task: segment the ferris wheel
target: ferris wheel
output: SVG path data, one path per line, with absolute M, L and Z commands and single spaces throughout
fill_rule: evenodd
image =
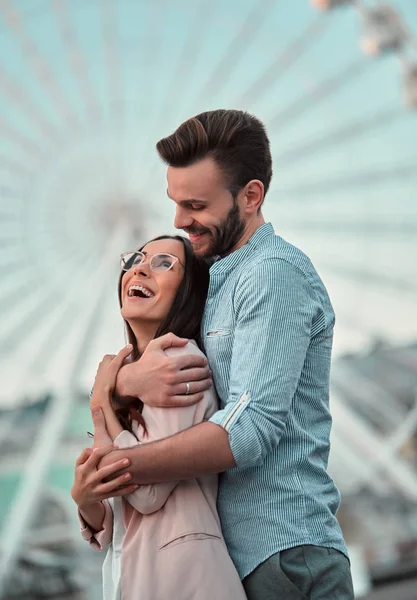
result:
M 101 355 L 118 350 L 125 342 L 117 301 L 118 255 L 157 234 L 173 231 L 173 208 L 166 198 L 164 167 L 158 160 L 154 144 L 192 114 L 220 107 L 242 108 L 256 114 L 267 126 L 274 159 L 274 178 L 265 203 L 265 213 L 278 232 L 310 255 L 328 287 L 339 319 L 334 349 L 337 356 L 370 348 L 377 339 L 403 345 L 417 338 L 415 259 L 417 252 L 417 210 L 414 197 L 417 184 L 417 58 L 415 38 L 417 15 L 405 1 L 381 2 L 245 0 L 227 2 L 149 0 L 142 2 L 106 0 L 71 1 L 65 0 L 3 0 L 0 4 L 0 99 L 0 224 L 1 231 L 0 340 L 0 409 L 32 402 L 47 392 L 57 398 L 44 424 L 55 432 L 46 444 L 39 442 L 36 456 L 46 468 L 69 413 L 73 393 L 88 393 Z M 335 402 L 340 424 L 345 420 L 377 450 L 372 432 L 364 432 L 354 412 L 348 412 L 341 395 Z M 396 462 L 390 463 L 394 482 L 417 498 L 415 475 Z M 38 489 L 33 480 L 28 483 L 34 500 Z

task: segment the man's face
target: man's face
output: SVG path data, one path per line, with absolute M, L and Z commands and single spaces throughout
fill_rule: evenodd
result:
M 245 222 L 242 217 L 239 197 L 235 200 L 226 185 L 225 177 L 213 159 L 206 158 L 188 167 L 169 167 L 167 172 L 168 192 L 169 197 L 176 202 L 176 213 L 174 224 L 177 229 L 183 229 L 188 235 L 195 252 L 199 256 L 208 257 L 216 255 L 224 255 L 234 249 L 238 243 L 245 229 Z

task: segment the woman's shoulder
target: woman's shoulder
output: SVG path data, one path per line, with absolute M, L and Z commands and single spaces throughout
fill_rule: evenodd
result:
M 195 340 L 189 340 L 185 346 L 177 347 L 171 347 L 166 349 L 165 352 L 168 356 L 177 356 L 193 354 L 196 355 L 205 356 L 198 346 Z

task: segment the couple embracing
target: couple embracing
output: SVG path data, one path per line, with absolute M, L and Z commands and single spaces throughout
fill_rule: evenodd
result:
M 262 122 L 239 110 L 214 110 L 191 118 L 156 146 L 167 166 L 168 197 L 176 204 L 175 226 L 189 236 L 161 236 L 120 257 L 119 301 L 130 344 L 115 356 L 105 356 L 99 366 L 90 402 L 95 427 L 93 448 L 86 449 L 77 460 L 72 495 L 78 506 L 82 536 L 97 550 L 108 549 L 103 568 L 104 599 L 114 600 L 353 600 L 349 560 L 336 514 L 341 497 L 327 471 L 331 417 L 329 410 L 329 380 L 334 314 L 326 289 L 307 256 L 275 234 L 262 215 L 262 205 L 273 174 L 269 141 Z

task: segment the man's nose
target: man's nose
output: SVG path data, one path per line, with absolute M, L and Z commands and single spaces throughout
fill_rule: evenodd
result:
M 174 227 L 177 229 L 183 229 L 191 226 L 193 222 L 193 219 L 189 213 L 189 212 L 180 207 L 177 207 L 174 220 Z

